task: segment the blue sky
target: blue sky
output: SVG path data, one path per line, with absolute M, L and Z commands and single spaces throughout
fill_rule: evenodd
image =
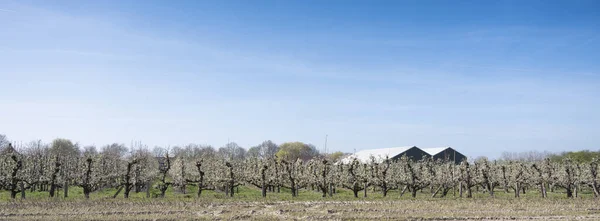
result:
M 325 133 L 329 135 L 328 149 L 347 152 L 371 148 L 416 145 L 422 147 L 452 146 L 470 156 L 498 157 L 503 151 L 561 151 L 599 148 L 600 68 L 600 5 L 598 1 L 196 1 L 0 1 L 0 131 L 12 140 L 26 142 L 37 138 L 48 142 L 57 137 L 69 138 L 84 145 L 139 141 L 151 146 L 182 145 L 193 142 L 221 147 L 229 139 L 247 148 L 270 138 L 273 142 L 300 141 L 312 143 L 322 149 Z

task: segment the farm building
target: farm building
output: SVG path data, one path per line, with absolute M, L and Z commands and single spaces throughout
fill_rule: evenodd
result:
M 17 153 L 15 154 L 19 154 L 14 148 L 10 142 L 6 147 L 1 147 L 0 145 L 0 155 L 4 155 L 8 156 Z
M 363 150 L 342 159 L 341 162 L 345 164 L 351 163 L 355 159 L 356 159 L 363 163 L 367 163 L 371 162 L 371 156 L 374 157 L 376 162 L 381 162 L 388 157 L 389 159 L 396 160 L 405 155 L 410 158 L 414 160 L 420 160 L 426 157 L 431 157 L 431 155 L 415 146 L 406 146 L 404 147 L 385 148 L 379 149 L 373 149 Z
M 466 160 L 466 156 L 465 156 L 459 152 L 450 147 L 439 147 L 437 148 L 422 148 L 422 150 L 426 152 L 430 155 L 431 155 L 434 160 L 438 160 L 439 159 L 449 161 L 453 161 L 457 164 L 458 164 L 464 160 Z

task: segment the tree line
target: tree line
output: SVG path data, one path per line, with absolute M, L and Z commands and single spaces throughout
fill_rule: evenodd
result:
M 587 162 L 579 162 L 566 158 L 560 161 L 553 161 L 548 158 L 534 161 L 519 161 L 505 160 L 491 161 L 482 157 L 472 162 L 465 161 L 459 164 L 428 159 L 415 161 L 405 156 L 397 159 L 377 159 L 372 157 L 369 163 L 356 160 L 344 165 L 338 161 L 339 155 L 321 155 L 313 145 L 296 142 L 284 143 L 279 146 L 268 140 L 246 151 L 232 142 L 216 150 L 211 146 L 191 144 L 183 147 L 149 149 L 137 142 L 128 147 L 121 144 L 104 145 L 98 150 L 92 146 L 81 147 L 66 139 L 57 139 L 48 145 L 38 141 L 15 147 L 0 136 L 0 188 L 10 193 L 11 198 L 25 198 L 27 192 L 47 192 L 49 197 L 56 197 L 61 191 L 64 197 L 68 197 L 68 187 L 81 187 L 86 198 L 92 193 L 101 189 L 115 188 L 114 197 L 121 195 L 127 199 L 131 192 L 145 192 L 147 197 L 163 197 L 169 188 L 185 194 L 191 185 L 199 198 L 205 190 L 219 191 L 230 197 L 235 195 L 235 188 L 241 185 L 253 186 L 260 189 L 263 197 L 272 192 L 280 192 L 282 188 L 289 189 L 293 197 L 299 196 L 301 190 L 319 191 L 323 197 L 331 197 L 343 189 L 351 191 L 355 197 L 378 193 L 385 197 L 392 190 L 414 197 L 426 188 L 431 197 L 446 197 L 450 194 L 470 198 L 477 191 L 485 192 L 492 198 L 497 191 L 511 192 L 517 198 L 527 191 L 533 191 L 545 198 L 550 190 L 564 192 L 567 197 L 577 197 L 584 190 L 589 190 L 598 198 L 598 159 Z M 151 195 L 151 189 L 157 190 L 158 195 Z

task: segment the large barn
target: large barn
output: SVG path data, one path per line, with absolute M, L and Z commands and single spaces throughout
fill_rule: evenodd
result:
M 440 147 L 436 148 L 422 148 L 422 150 L 426 152 L 430 155 L 431 155 L 434 160 L 438 160 L 438 159 L 446 161 L 452 161 L 458 164 L 464 160 L 466 160 L 466 156 L 465 156 L 459 152 L 450 147 Z
M 341 160 L 341 163 L 347 164 L 352 162 L 355 159 L 359 160 L 362 163 L 367 163 L 371 162 L 371 156 L 375 158 L 375 162 L 380 162 L 384 161 L 387 157 L 392 160 L 396 160 L 400 158 L 405 155 L 410 158 L 414 160 L 420 160 L 424 158 L 431 157 L 431 155 L 415 146 L 407 146 L 403 147 L 386 148 L 378 149 L 373 149 L 363 150 L 349 156 Z

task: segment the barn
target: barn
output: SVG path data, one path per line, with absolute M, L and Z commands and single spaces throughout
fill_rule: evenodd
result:
M 466 156 L 465 156 L 459 152 L 450 147 L 439 147 L 435 148 L 422 148 L 422 150 L 430 155 L 434 160 L 438 160 L 438 159 L 446 161 L 452 161 L 458 164 L 464 160 L 466 160 Z
M 375 162 L 381 162 L 388 157 L 389 159 L 396 160 L 400 158 L 405 155 L 411 159 L 416 160 L 420 160 L 424 158 L 431 157 L 431 155 L 415 146 L 406 146 L 402 147 L 386 148 L 377 149 L 373 149 L 363 150 L 342 159 L 341 162 L 345 164 L 351 163 L 355 159 L 359 160 L 362 163 L 367 163 L 371 162 L 371 156 L 375 157 Z

